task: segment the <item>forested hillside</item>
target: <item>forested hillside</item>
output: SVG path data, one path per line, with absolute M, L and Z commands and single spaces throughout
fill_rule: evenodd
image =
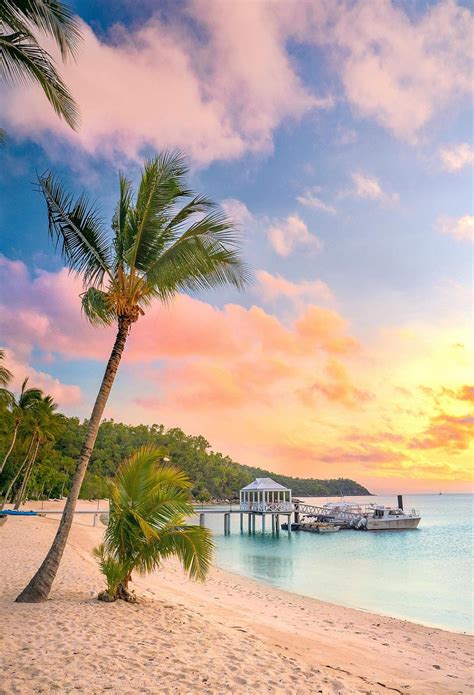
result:
M 195 498 L 204 501 L 212 499 L 230 499 L 238 494 L 239 489 L 255 478 L 269 476 L 292 489 L 294 494 L 302 496 L 359 495 L 370 494 L 364 487 L 353 481 L 344 479 L 326 480 L 293 478 L 279 475 L 265 470 L 239 465 L 226 456 L 210 450 L 210 446 L 204 437 L 187 435 L 178 428 L 167 430 L 161 425 L 145 426 L 131 426 L 104 420 L 101 426 L 87 475 L 80 494 L 85 498 L 105 495 L 105 479 L 113 475 L 120 461 L 141 446 L 151 444 L 162 448 L 165 455 L 176 465 L 183 469 L 194 483 L 193 494 Z M 54 442 L 46 442 L 39 453 L 30 477 L 29 496 L 43 495 L 56 497 L 62 494 L 67 494 L 71 472 L 79 454 L 85 431 L 85 423 L 76 418 L 63 418 L 61 429 Z M 28 445 L 26 437 L 24 446 L 19 442 L 0 480 L 0 488 L 4 488 L 18 463 L 26 453 L 22 450 Z M 6 449 L 9 429 L 5 421 L 0 436 L 1 451 Z

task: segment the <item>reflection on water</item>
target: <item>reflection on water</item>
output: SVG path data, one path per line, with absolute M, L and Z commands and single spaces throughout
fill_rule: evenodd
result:
M 362 532 L 348 531 L 324 535 L 281 531 L 279 536 L 273 536 L 267 518 L 267 532 L 262 535 L 258 519 L 256 536 L 248 535 L 246 524 L 244 533 L 240 534 L 239 515 L 232 515 L 232 534 L 223 537 L 223 516 L 206 515 L 206 523 L 216 532 L 216 562 L 222 567 L 284 589 L 326 600 L 460 631 L 473 631 L 473 581 L 471 565 L 473 546 L 472 525 L 473 495 L 428 495 L 423 496 L 405 496 L 405 508 L 415 507 L 421 512 L 422 520 L 419 529 L 395 532 Z M 393 505 L 394 498 L 371 498 L 370 500 Z M 346 498 L 362 501 L 367 498 Z

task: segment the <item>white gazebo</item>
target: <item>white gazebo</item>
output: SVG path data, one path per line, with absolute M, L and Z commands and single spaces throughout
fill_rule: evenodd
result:
M 293 512 L 292 495 L 291 489 L 285 487 L 270 478 L 256 478 L 253 482 L 240 490 L 240 508 L 242 511 L 267 512 Z

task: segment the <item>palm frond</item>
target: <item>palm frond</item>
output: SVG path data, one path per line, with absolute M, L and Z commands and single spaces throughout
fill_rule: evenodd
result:
M 0 74 L 5 80 L 15 84 L 20 84 L 31 81 L 35 81 L 40 85 L 49 101 L 58 115 L 63 118 L 75 130 L 78 125 L 78 112 L 77 107 L 68 89 L 57 72 L 52 58 L 48 52 L 40 46 L 32 35 L 26 36 L 20 33 L 7 34 L 0 34 Z
M 132 243 L 132 239 L 130 227 L 130 216 L 132 204 L 133 191 L 132 182 L 120 172 L 119 175 L 119 200 L 115 210 L 112 222 L 112 228 L 114 232 L 115 262 L 115 269 L 117 273 L 119 269 L 124 270 L 125 260 L 126 255 L 130 248 Z
M 115 309 L 108 301 L 108 297 L 107 293 L 95 287 L 91 287 L 81 295 L 81 299 L 82 311 L 91 324 L 102 326 L 108 326 L 116 319 L 117 315 Z
M 0 11 L 0 20 L 16 31 L 26 32 L 28 27 L 34 27 L 53 37 L 61 52 L 62 57 L 65 58 L 69 55 L 74 55 L 81 37 L 78 20 L 67 5 L 57 0 L 3 0 Z
M 132 242 L 127 259 L 129 267 L 144 271 L 152 258 L 161 251 L 167 243 L 167 238 L 164 234 L 170 214 L 171 209 L 179 199 L 190 196 L 191 192 L 184 186 L 184 178 L 188 171 L 184 156 L 179 151 L 171 152 L 165 151 L 145 163 L 143 170 L 137 195 L 136 205 L 130 217 L 130 223 Z
M 250 271 L 241 259 L 239 251 L 240 236 L 237 229 L 222 211 L 214 211 L 195 223 L 185 232 L 149 266 L 146 275 L 147 284 L 151 296 L 157 296 L 166 300 L 178 290 L 206 290 L 219 285 L 232 285 L 242 290 L 250 280 Z
M 191 578 L 200 581 L 204 581 L 211 566 L 214 549 L 214 545 L 211 531 L 204 527 L 189 525 L 178 527 L 169 527 L 165 529 L 160 538 L 160 553 L 163 558 L 170 556 L 177 556 L 180 560 L 185 570 Z
M 3 364 L 5 357 L 5 351 L 2 349 L 0 349 L 0 386 L 4 386 L 8 385 L 13 376 L 10 370 Z
M 41 400 L 43 396 L 43 392 L 37 388 L 27 388 L 28 381 L 28 377 L 23 381 L 19 397 L 16 406 L 19 410 L 25 412 L 30 409 L 36 406 Z
M 101 285 L 106 274 L 113 282 L 113 277 L 111 269 L 111 250 L 103 223 L 96 208 L 89 201 L 84 194 L 74 200 L 71 194 L 67 193 L 64 188 L 52 173 L 38 177 L 39 186 L 47 204 L 50 235 L 56 245 L 60 245 L 62 258 L 73 272 L 82 275 L 85 286 L 96 285 Z
M 1 387 L 0 390 L 0 402 L 5 405 L 9 409 L 13 409 L 16 403 L 15 395 L 12 392 L 5 388 Z

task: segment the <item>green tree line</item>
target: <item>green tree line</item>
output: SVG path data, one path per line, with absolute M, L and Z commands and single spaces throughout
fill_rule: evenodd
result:
M 213 499 L 232 499 L 238 496 L 239 489 L 258 477 L 270 477 L 293 490 L 293 494 L 303 496 L 329 496 L 370 494 L 366 488 L 351 480 L 341 478 L 327 480 L 296 478 L 275 474 L 260 468 L 244 466 L 233 461 L 230 457 L 211 450 L 209 442 L 202 436 L 187 435 L 179 428 L 166 429 L 163 425 L 141 425 L 133 426 L 104 419 L 100 427 L 90 465 L 81 488 L 80 498 L 95 498 L 106 496 L 106 479 L 114 476 L 120 464 L 140 447 L 147 446 L 159 447 L 166 452 L 166 458 L 186 473 L 193 485 L 192 493 L 195 500 L 206 501 Z M 73 417 L 60 416 L 60 420 L 55 422 L 55 433 L 42 443 L 31 471 L 27 497 L 60 497 L 68 494 L 72 473 L 87 431 L 88 421 Z M 27 417 L 20 425 L 16 444 L 0 477 L 0 489 L 4 495 L 27 454 L 32 435 L 32 417 Z M 3 403 L 0 436 L 0 455 L 2 459 L 10 444 L 14 422 L 13 415 Z M 18 491 L 22 478 L 21 474 L 15 484 Z

